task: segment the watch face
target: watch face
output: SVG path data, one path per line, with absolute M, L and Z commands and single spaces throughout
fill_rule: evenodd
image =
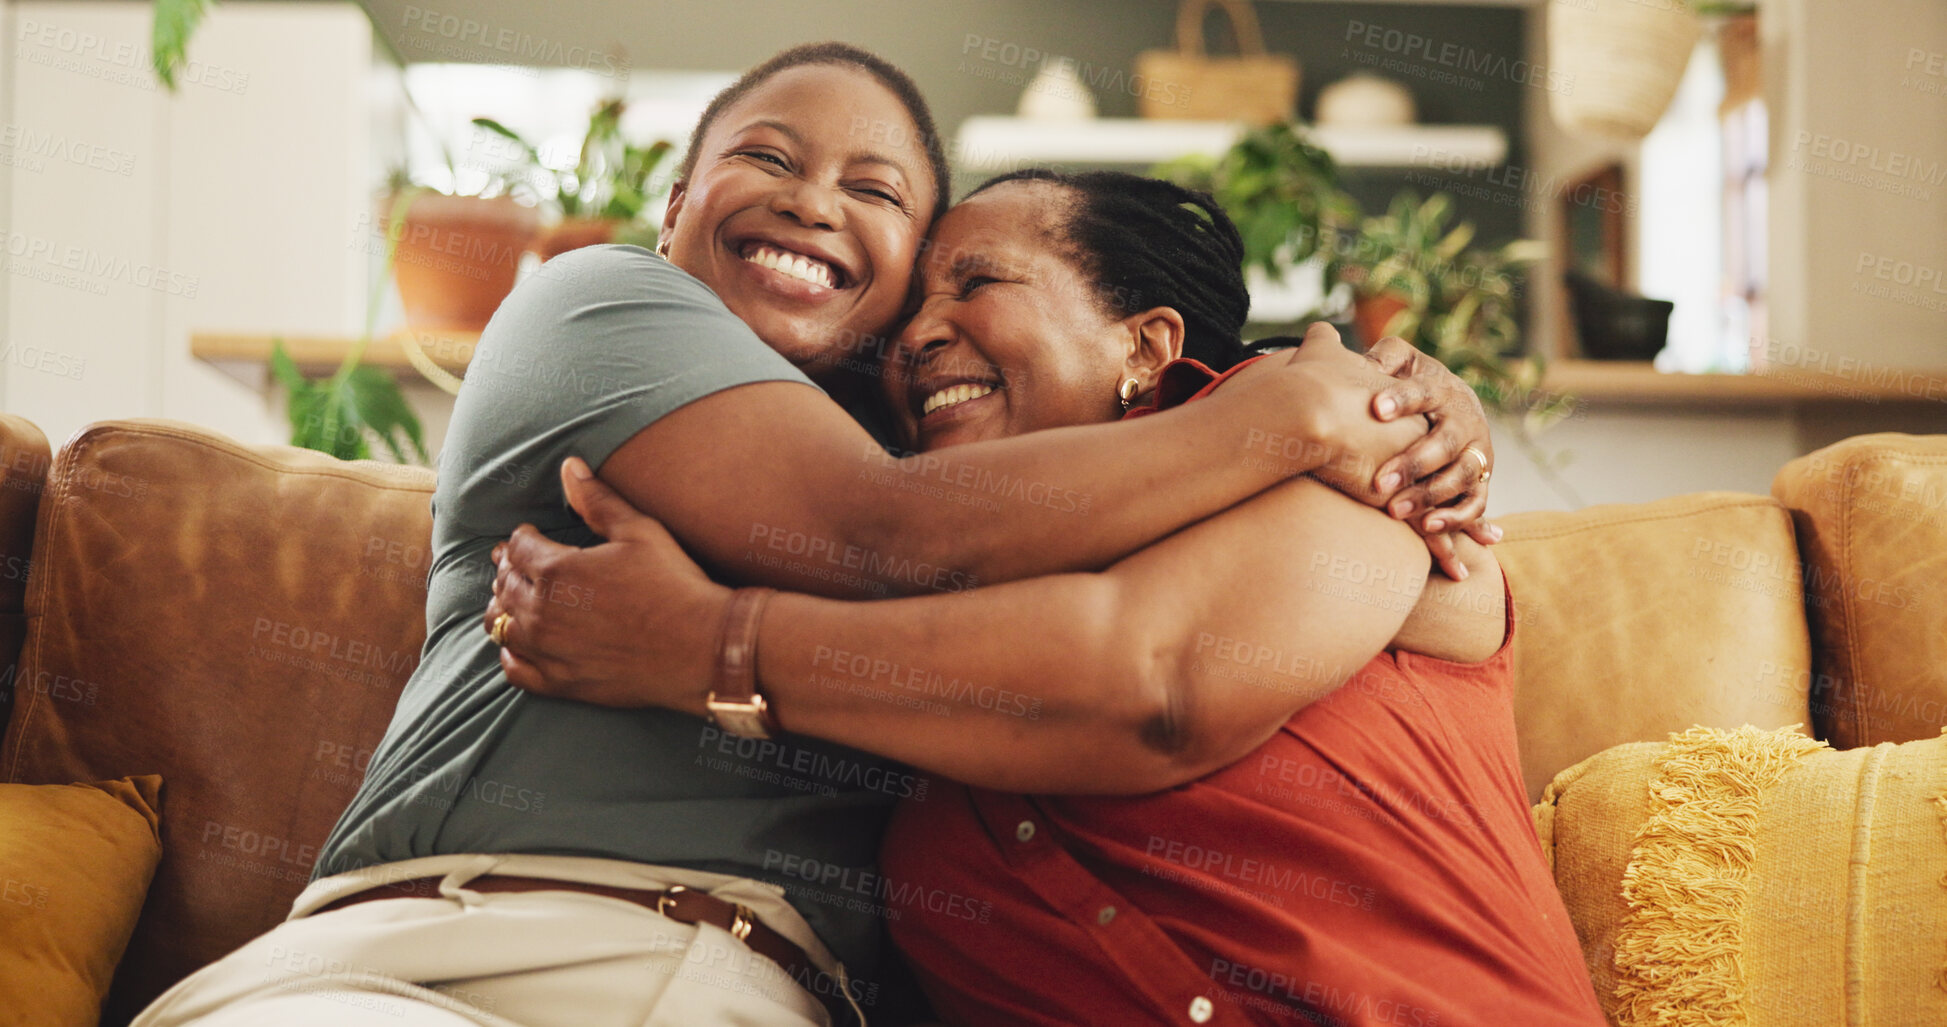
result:
M 715 723 L 731 734 L 743 737 L 766 739 L 771 737 L 767 722 L 767 704 L 762 696 L 753 696 L 746 700 L 718 700 L 713 692 L 707 699 L 706 704 Z

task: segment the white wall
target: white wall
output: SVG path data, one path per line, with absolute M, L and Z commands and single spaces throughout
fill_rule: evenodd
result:
M 1570 458 L 1557 473 L 1578 503 L 1556 491 L 1512 435 L 1498 424 L 1493 429 L 1496 469 L 1490 486 L 1490 516 L 1530 510 L 1573 509 L 1581 505 L 1641 502 L 1698 491 L 1727 490 L 1766 494 L 1779 467 L 1803 452 L 1789 417 L 1779 412 L 1693 412 L 1669 409 L 1658 411 L 1588 408 L 1547 431 L 1537 441 L 1544 452 Z
M 1947 15 L 1947 5 L 1937 0 L 1863 0 L 1849 5 L 1822 0 L 1768 0 L 1760 31 L 1771 119 L 1770 158 L 1773 297 L 1770 334 L 1775 349 L 1856 358 L 1879 368 L 1947 367 L 1947 233 Z
M 91 420 L 155 415 L 193 421 L 250 442 L 280 442 L 288 435 L 269 393 L 237 381 L 189 356 L 192 330 L 343 335 L 359 328 L 368 266 L 355 220 L 369 202 L 371 26 L 352 3 L 279 4 L 232 2 L 216 6 L 191 45 L 192 63 L 176 96 L 161 91 L 148 67 L 150 7 L 147 3 L 23 2 L 8 5 L 10 102 L 5 124 L 17 134 L 6 214 L 8 303 L 0 407 L 37 422 L 56 444 Z

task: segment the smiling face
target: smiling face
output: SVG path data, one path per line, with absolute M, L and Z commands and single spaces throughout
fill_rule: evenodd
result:
M 815 377 L 869 336 L 882 333 L 898 315 L 907 296 L 920 239 L 933 213 L 935 186 L 916 125 L 896 95 L 865 70 L 844 65 L 818 64 L 788 68 L 766 79 L 722 113 L 704 135 L 691 176 L 673 190 L 664 228 L 670 261 L 704 282 L 770 346 Z
M 1180 351 L 1181 321 L 1172 310 L 1119 317 L 1100 303 L 1097 286 L 1074 266 L 1061 241 L 1062 212 L 1071 198 L 1063 186 L 1011 181 L 980 192 L 954 207 L 936 224 L 920 266 L 921 304 L 890 350 L 881 376 L 883 398 L 906 445 L 927 450 L 1054 427 L 1114 420 L 1122 414 L 1116 391 L 1121 380 L 1134 375 L 1146 388 L 1157 370 Z

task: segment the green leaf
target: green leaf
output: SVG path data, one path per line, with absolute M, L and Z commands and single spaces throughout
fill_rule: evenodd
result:
M 290 393 L 288 399 L 288 414 L 292 427 L 291 445 L 327 453 L 343 459 L 369 458 L 369 449 L 364 440 L 362 426 L 350 406 L 341 381 L 335 377 L 322 382 L 307 382 Z
M 384 369 L 362 364 L 347 376 L 344 384 L 353 408 L 363 427 L 373 433 L 401 463 L 411 462 L 415 458 L 423 464 L 431 461 L 424 444 L 421 424 L 407 402 L 396 379 Z M 405 445 L 410 445 L 413 456 L 408 456 Z
M 1444 262 L 1450 262 L 1464 250 L 1468 243 L 1472 241 L 1475 231 L 1474 225 L 1470 222 L 1464 222 L 1452 231 L 1434 247 L 1434 252 Z
M 158 78 L 171 93 L 177 89 L 176 74 L 186 60 L 186 50 L 190 39 L 214 0 L 156 0 L 153 14 L 152 33 L 152 66 Z
M 564 217 L 612 217 L 625 220 L 636 218 L 653 200 L 667 192 L 673 178 L 655 174 L 675 148 L 669 141 L 659 140 L 644 146 L 636 146 L 621 135 L 621 120 L 627 105 L 621 98 L 613 98 L 600 102 L 592 112 L 574 167 L 565 169 L 547 166 L 537 148 L 493 118 L 473 118 L 473 125 L 519 144 L 526 166 L 522 174 L 501 173 L 495 176 L 511 193 L 517 190 L 534 197 L 539 203 L 556 207 Z
M 270 364 L 274 377 L 289 389 L 295 391 L 302 389 L 307 383 L 295 363 L 284 348 L 281 337 L 277 337 L 272 340 Z
M 1276 275 L 1275 256 L 1297 221 L 1298 213 L 1286 206 L 1266 206 L 1258 210 L 1253 218 L 1245 225 L 1243 236 L 1246 263 L 1263 266 L 1267 272 Z
M 475 117 L 471 123 L 475 126 L 508 139 L 520 146 L 531 162 L 538 166 L 541 162 L 540 154 L 534 146 L 522 137 L 494 119 L 483 117 Z
M 1504 245 L 1500 254 L 1502 261 L 1511 266 L 1531 264 L 1539 261 L 1548 255 L 1550 248 L 1548 244 L 1538 240 L 1518 239 Z
M 316 450 L 322 448 L 318 441 L 323 393 L 307 382 L 289 391 L 287 398 L 287 418 L 291 426 L 290 445 Z

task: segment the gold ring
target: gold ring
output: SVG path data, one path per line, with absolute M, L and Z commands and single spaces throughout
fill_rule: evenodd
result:
M 1478 483 L 1485 484 L 1490 476 L 1489 463 L 1486 454 L 1476 446 L 1470 445 L 1463 450 L 1464 455 L 1472 455 L 1478 462 L 1480 466 L 1480 474 L 1477 480 Z
M 506 643 L 506 634 L 513 621 L 511 613 L 503 612 L 495 620 L 489 630 L 489 638 L 498 646 L 504 647 Z

